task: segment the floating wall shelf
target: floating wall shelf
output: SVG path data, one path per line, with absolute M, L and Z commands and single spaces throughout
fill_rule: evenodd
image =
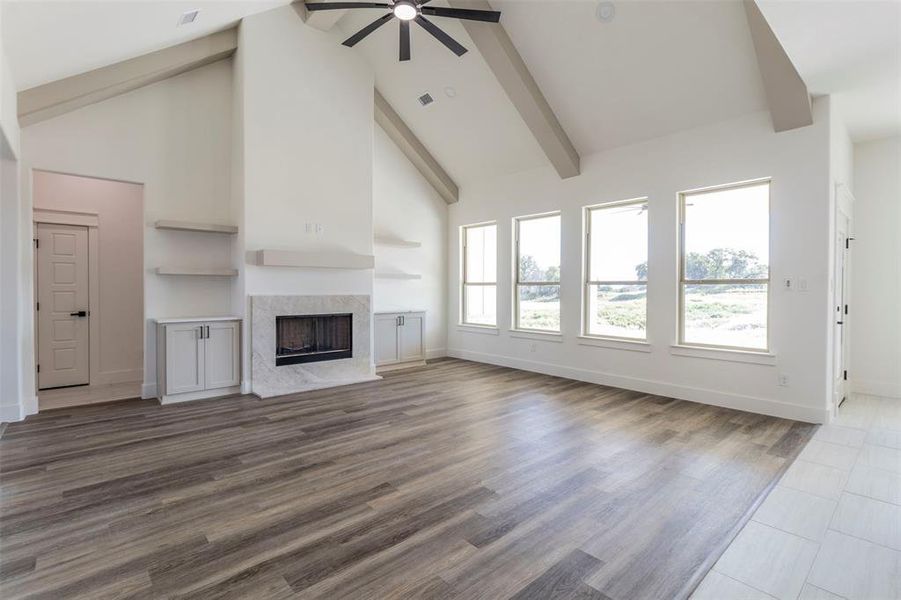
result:
M 264 249 L 257 251 L 257 262 L 258 266 L 277 267 L 290 267 L 336 269 L 364 270 L 373 269 L 375 260 L 373 255 L 362 255 L 351 253 L 323 253 Z
M 421 274 L 416 274 L 397 272 L 375 272 L 375 278 L 382 279 L 389 279 L 412 280 L 418 280 L 422 278 Z
M 210 233 L 238 234 L 238 226 L 210 223 L 194 222 L 171 220 L 158 220 L 155 224 L 155 228 L 160 229 L 188 231 Z
M 374 242 L 379 245 L 409 248 L 417 248 L 422 246 L 422 242 L 403 240 L 403 239 L 386 236 L 382 236 L 376 235 L 374 238 Z
M 155 272 L 159 275 L 186 276 L 202 276 L 225 277 L 236 277 L 238 274 L 238 270 L 229 268 L 199 268 L 177 267 L 158 267 Z

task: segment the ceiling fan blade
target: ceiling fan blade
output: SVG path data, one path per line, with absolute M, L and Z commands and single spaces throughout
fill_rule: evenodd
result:
M 399 61 L 409 61 L 411 57 L 411 50 L 410 46 L 411 42 L 410 25 L 409 21 L 400 20 L 399 23 L 400 26 L 399 31 L 400 38 L 399 39 L 400 44 L 399 57 Z
M 457 42 L 437 26 L 426 19 L 421 14 L 414 19 L 418 24 L 458 56 L 462 56 L 468 50 Z
M 350 47 L 352 47 L 364 38 L 381 26 L 386 23 L 394 17 L 393 13 L 388 13 L 365 27 L 344 41 L 343 45 Z
M 497 23 L 500 19 L 501 13 L 496 11 L 492 11 L 469 9 L 463 9 L 440 7 L 421 7 L 421 13 L 432 16 L 447 17 L 470 20 Z
M 309 2 L 305 4 L 306 10 L 311 11 L 338 10 L 360 8 L 390 8 L 390 5 L 386 3 L 362 2 Z

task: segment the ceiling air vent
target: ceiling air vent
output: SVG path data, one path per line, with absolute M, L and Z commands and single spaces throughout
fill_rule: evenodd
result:
M 179 26 L 188 24 L 193 23 L 196 19 L 199 13 L 199 8 L 194 10 L 188 11 L 182 14 L 179 20 L 178 24 Z
M 434 102 L 433 97 L 429 93 L 425 93 L 419 97 L 418 100 L 422 106 L 426 106 Z

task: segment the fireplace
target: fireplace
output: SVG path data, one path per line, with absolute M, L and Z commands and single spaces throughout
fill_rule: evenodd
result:
M 276 366 L 352 358 L 352 313 L 344 314 L 329 314 L 282 316 L 276 316 Z

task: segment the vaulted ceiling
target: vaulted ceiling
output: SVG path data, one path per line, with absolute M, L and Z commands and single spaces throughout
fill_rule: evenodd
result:
M 492 0 L 492 6 L 503 13 L 501 21 L 576 149 L 583 155 L 768 108 L 743 8 L 739 0 L 701 2 L 686 0 L 616 0 L 613 19 L 598 18 L 598 0 Z M 459 59 L 422 30 L 413 26 L 412 61 L 399 63 L 397 24 L 382 27 L 348 52 L 355 52 L 372 65 L 380 92 L 459 185 L 497 174 L 507 174 L 547 164 L 547 158 L 462 26 L 455 19 L 432 19 L 471 51 Z M 189 40 L 226 26 L 247 15 L 288 3 L 284 0 L 183 1 L 111 0 L 92 2 L 3 2 L 3 42 L 20 90 Z M 901 132 L 901 2 L 876 0 L 852 2 L 759 0 L 761 9 L 813 94 L 835 94 L 853 137 L 861 140 Z M 337 43 L 380 15 L 380 11 L 350 10 L 330 33 Z M 180 14 L 200 7 L 198 22 L 176 27 Z M 427 92 L 436 100 L 424 108 L 416 99 Z

